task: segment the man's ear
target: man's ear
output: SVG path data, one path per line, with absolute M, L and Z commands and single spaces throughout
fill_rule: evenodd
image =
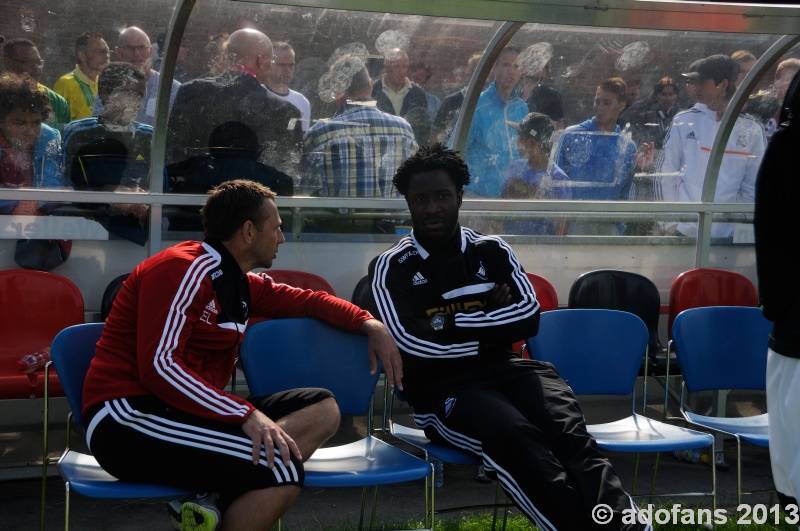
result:
M 464 195 L 464 190 L 462 187 L 461 189 L 457 191 L 457 204 L 458 208 L 460 208 L 462 204 Z
M 240 229 L 240 233 L 245 243 L 251 243 L 255 236 L 256 230 L 255 226 L 251 220 L 246 220 L 243 224 Z

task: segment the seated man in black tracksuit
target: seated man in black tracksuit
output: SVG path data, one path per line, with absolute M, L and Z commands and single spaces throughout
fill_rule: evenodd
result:
M 414 411 L 414 420 L 432 440 L 449 444 L 481 458 L 488 476 L 498 480 L 516 505 L 541 530 L 583 530 L 597 527 L 589 515 L 596 504 L 607 504 L 614 512 L 614 522 L 602 529 L 653 529 L 646 524 L 623 524 L 623 512 L 635 507 L 608 461 L 588 433 L 579 404 L 571 390 L 550 364 L 516 358 L 510 344 L 536 333 L 539 323 L 539 305 L 535 293 L 511 248 L 500 238 L 482 235 L 460 226 L 457 219 L 465 185 L 469 184 L 469 170 L 460 156 L 437 143 L 412 155 L 397 171 L 393 183 L 406 200 L 413 220 L 413 233 L 372 261 L 369 271 L 376 310 L 399 346 L 404 365 L 403 390 Z

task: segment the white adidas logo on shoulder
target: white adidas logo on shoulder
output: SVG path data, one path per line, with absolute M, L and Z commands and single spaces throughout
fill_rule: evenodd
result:
M 220 313 L 219 312 L 213 299 L 212 299 L 210 303 L 206 305 L 205 309 L 212 313 L 216 315 Z
M 418 272 L 414 275 L 413 280 L 413 285 L 418 285 L 425 284 L 428 282 L 426 278 L 419 272 Z

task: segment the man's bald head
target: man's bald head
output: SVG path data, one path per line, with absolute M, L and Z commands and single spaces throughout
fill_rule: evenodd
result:
M 151 74 L 150 61 L 153 52 L 149 36 L 141 29 L 133 25 L 122 30 L 119 35 L 117 45 L 115 49 L 115 55 L 122 61 L 132 64 L 149 79 Z
M 267 82 L 268 73 L 272 63 L 273 46 L 271 41 L 263 32 L 250 28 L 245 28 L 233 32 L 227 40 L 227 52 L 232 62 L 256 73 L 258 79 L 262 84 Z
M 134 26 L 129 26 L 122 30 L 119 34 L 118 41 L 117 45 L 120 46 L 128 44 L 133 40 L 139 41 L 145 39 L 149 45 L 150 41 L 149 36 L 141 28 Z

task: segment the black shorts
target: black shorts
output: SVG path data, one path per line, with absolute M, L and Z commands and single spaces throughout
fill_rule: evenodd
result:
M 171 485 L 199 492 L 219 492 L 219 506 L 223 512 L 232 501 L 248 491 L 284 485 L 302 485 L 304 480 L 303 463 L 292 455 L 289 468 L 284 465 L 276 448 L 273 469 L 268 468 L 263 448 L 259 467 L 252 464 L 252 442 L 243 432 L 241 426 L 203 418 L 175 409 L 154 396 L 139 396 L 108 401 L 91 409 L 86 416 L 87 440 L 90 449 L 102 468 L 118 479 Z M 286 391 L 262 397 L 249 397 L 249 401 L 271 419 L 275 420 L 333 396 L 327 389 L 305 388 Z

